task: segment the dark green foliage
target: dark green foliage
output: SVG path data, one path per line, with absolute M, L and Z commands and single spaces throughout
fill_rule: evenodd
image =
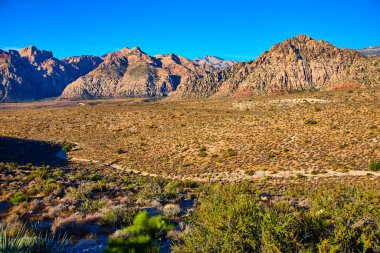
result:
M 380 169 L 380 162 L 375 161 L 371 161 L 369 164 L 369 169 L 372 171 L 379 171 Z
M 29 197 L 27 196 L 23 193 L 18 193 L 14 194 L 10 199 L 10 202 L 14 204 L 15 205 L 19 205 L 21 203 L 29 201 Z
M 206 157 L 207 155 L 206 150 L 208 149 L 205 147 L 201 147 L 198 152 L 198 156 L 202 157 Z
M 142 211 L 136 215 L 132 225 L 127 227 L 122 230 L 123 233 L 129 235 L 127 239 L 121 238 L 109 238 L 109 245 L 106 251 L 108 253 L 137 252 L 135 253 L 142 252 L 140 253 L 151 252 L 159 252 L 159 247 L 156 241 L 157 239 L 165 237 L 167 231 L 173 230 L 175 228 L 160 216 L 150 217 L 146 211 Z
M 305 124 L 310 125 L 316 125 L 317 123 L 317 121 L 312 119 L 307 119 L 309 120 L 306 120 Z
M 246 185 L 217 185 L 208 190 L 204 198 L 200 200 L 201 204 L 192 216 L 190 221 L 190 229 L 182 234 L 182 242 L 174 246 L 174 252 L 292 252 L 373 252 L 380 247 L 380 211 L 378 199 L 378 192 L 358 187 L 352 187 L 337 185 L 330 189 L 321 189 L 317 188 L 305 190 L 296 187 L 287 193 L 288 197 L 294 200 L 307 198 L 310 202 L 310 206 L 292 204 L 287 200 L 276 200 L 260 202 L 258 194 L 252 190 L 252 185 Z
M 121 149 L 119 149 L 115 152 L 120 155 L 121 154 L 123 154 L 127 152 L 125 150 L 120 148 Z
M 72 148 L 76 145 L 72 143 L 68 143 L 66 142 L 62 148 L 63 151 L 67 153 L 72 151 Z

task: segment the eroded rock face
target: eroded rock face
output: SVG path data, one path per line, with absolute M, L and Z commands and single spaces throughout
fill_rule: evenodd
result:
M 231 60 L 225 60 L 221 58 L 214 56 L 207 56 L 200 58 L 196 58 L 192 61 L 195 63 L 199 65 L 210 65 L 218 69 L 223 69 L 231 66 L 237 63 L 237 61 Z
M 299 35 L 299 36 L 289 39 L 272 47 L 269 51 L 265 52 L 256 60 L 248 63 L 239 63 L 220 71 L 214 72 L 202 78 L 193 78 L 179 87 L 173 97 L 178 98 L 246 96 L 278 93 L 312 89 L 321 89 L 330 88 L 348 83 L 352 83 L 361 85 L 372 86 L 380 84 L 380 59 L 375 57 L 369 58 L 353 50 L 340 49 L 325 41 L 317 41 L 306 35 Z
M 174 54 L 164 55 L 150 56 L 137 47 L 131 49 L 125 48 L 119 51 L 108 54 L 104 57 L 104 61 L 93 71 L 79 78 L 74 82 L 67 86 L 61 97 L 68 99 L 101 98 L 128 97 L 164 97 L 175 90 L 179 85 L 190 77 L 196 76 L 201 78 L 215 69 L 211 66 L 207 65 L 202 67 L 183 57 L 178 56 Z
M 11 50 L 8 52 L 0 51 L 0 102 L 15 102 L 20 101 L 41 99 L 45 98 L 56 97 L 60 95 L 66 86 L 80 76 L 87 73 L 99 65 L 101 59 L 98 57 L 78 57 L 74 62 L 66 61 L 62 61 L 53 57 L 51 51 L 39 50 L 34 46 L 29 46 L 19 51 Z

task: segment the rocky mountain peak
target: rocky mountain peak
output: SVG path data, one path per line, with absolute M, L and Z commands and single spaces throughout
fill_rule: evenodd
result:
M 39 99 L 59 96 L 62 92 L 66 85 L 72 82 L 79 77 L 86 74 L 98 66 L 101 61 L 100 57 L 71 57 L 61 60 L 54 58 L 50 51 L 40 50 L 33 46 L 29 46 L 18 51 L 10 49 L 8 53 L 4 52 L 0 54 L 0 102 L 10 102 Z
M 50 51 L 40 50 L 36 48 L 38 47 L 33 46 L 29 46 L 24 48 L 19 51 L 20 56 L 27 58 L 28 58 L 31 63 L 37 63 L 37 64 L 41 63 L 46 60 L 52 58 L 53 56 L 52 52 Z
M 380 77 L 379 58 L 374 58 L 370 59 L 359 53 L 353 50 L 341 49 L 328 42 L 321 40 L 316 40 L 306 35 L 298 35 L 275 45 L 252 62 L 236 64 L 217 72 L 212 73 L 203 78 L 190 80 L 179 87 L 177 92 L 174 97 L 190 98 L 199 97 L 253 96 L 252 95 L 274 94 L 299 90 L 318 89 L 327 89 L 347 83 L 352 83 L 372 86 L 380 83 Z

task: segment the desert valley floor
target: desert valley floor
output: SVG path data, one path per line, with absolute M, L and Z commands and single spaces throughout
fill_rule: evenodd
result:
M 370 161 L 380 158 L 380 88 L 314 92 L 304 92 L 288 95 L 259 97 L 248 99 L 202 100 L 169 101 L 171 100 L 151 101 L 140 99 L 85 101 L 81 102 L 67 101 L 49 101 L 25 104 L 0 104 L 0 136 L 70 144 L 69 158 L 80 161 L 91 161 L 151 175 L 159 175 L 171 178 L 203 181 L 240 180 L 261 176 L 284 177 L 302 175 L 316 176 L 349 174 L 354 175 L 366 175 Z

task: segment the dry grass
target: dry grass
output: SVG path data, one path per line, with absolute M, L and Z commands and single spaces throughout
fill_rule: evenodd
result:
M 271 97 L 260 97 L 245 99 L 145 102 L 141 100 L 93 101 L 94 102 L 60 104 L 56 108 L 51 101 L 37 104 L 11 105 L 3 105 L 0 114 L 0 135 L 57 142 L 66 141 L 78 144 L 78 149 L 70 152 L 69 156 L 122 165 L 129 169 L 167 175 L 199 175 L 207 173 L 260 170 L 277 171 L 304 171 L 311 174 L 329 170 L 341 171 L 354 170 L 368 170 L 369 161 L 380 160 L 380 89 L 364 89 L 303 93 Z M 311 120 L 316 124 L 307 124 Z M 245 106 L 239 107 L 240 103 Z

